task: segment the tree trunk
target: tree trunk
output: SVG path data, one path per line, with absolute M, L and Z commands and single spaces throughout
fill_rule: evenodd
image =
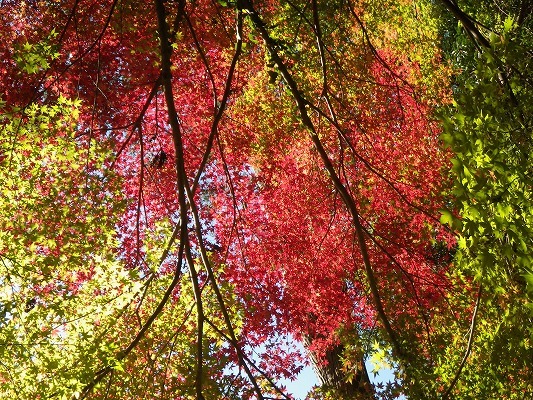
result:
M 316 354 L 309 350 L 309 352 L 313 368 L 316 373 L 323 388 L 331 391 L 336 395 L 339 400 L 375 400 L 374 391 L 367 372 L 363 357 L 355 362 L 354 375 L 352 379 L 348 379 L 343 369 L 343 364 L 341 359 L 344 349 L 344 345 L 340 344 L 327 351 L 325 357 L 318 358 Z M 313 339 L 307 335 L 304 338 L 304 345 L 309 349 Z

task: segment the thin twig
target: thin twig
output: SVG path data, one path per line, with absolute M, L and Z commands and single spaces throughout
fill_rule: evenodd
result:
M 444 394 L 442 398 L 443 400 L 447 400 L 460 377 L 460 376 L 472 349 L 476 322 L 478 312 L 481 299 L 482 289 L 482 284 L 480 284 L 477 294 L 477 298 L 470 326 L 469 336 L 466 350 L 461 363 L 449 387 Z

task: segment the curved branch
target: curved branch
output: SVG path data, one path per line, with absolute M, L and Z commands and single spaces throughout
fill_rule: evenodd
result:
M 194 180 L 192 191 L 194 194 L 199 183 L 200 178 L 204 170 L 210 155 L 213 145 L 215 137 L 218 131 L 218 126 L 222 118 L 231 90 L 232 81 L 235 74 L 236 66 L 242 52 L 242 11 L 237 11 L 236 36 L 236 45 L 234 53 L 227 76 L 223 95 L 219 106 L 215 105 L 216 109 L 216 113 L 212 124 L 209 138 L 204 153 L 204 155 Z M 217 99 L 216 92 L 215 93 L 215 103 Z M 213 82 L 213 88 L 215 90 L 214 81 Z M 190 28 L 192 31 L 192 26 Z
M 197 350 L 195 387 L 197 400 L 205 400 L 202 393 L 203 379 L 203 330 L 204 316 L 203 307 L 197 272 L 194 265 L 187 228 L 188 224 L 187 194 L 185 189 L 188 185 L 184 162 L 184 152 L 180 126 L 173 95 L 171 65 L 171 51 L 168 29 L 166 22 L 166 12 L 163 0 L 156 0 L 155 4 L 158 21 L 158 31 L 160 40 L 161 58 L 161 73 L 169 121 L 171 128 L 176 160 L 176 175 L 178 190 L 178 197 L 180 212 L 181 235 L 180 246 L 183 245 L 193 287 L 197 310 Z M 184 14 L 185 0 L 180 0 L 178 13 Z
M 268 375 L 268 374 L 263 371 L 245 354 L 241 351 L 239 356 L 248 363 L 264 377 L 274 389 L 277 392 L 286 400 L 292 399 L 286 395 L 273 381 Z M 229 337 L 213 323 L 213 322 L 206 318 L 206 322 L 222 337 L 233 345 L 236 349 L 239 348 L 238 343 L 234 341 L 231 337 Z

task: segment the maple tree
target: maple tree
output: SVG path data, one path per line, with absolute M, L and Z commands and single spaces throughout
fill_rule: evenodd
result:
M 193 1 L 70 0 L 60 1 L 1 1 L 2 60 L 0 66 L 2 127 L 0 138 L 2 232 L 1 237 L 0 394 L 20 398 L 291 398 L 276 382 L 282 377 L 294 377 L 307 360 L 291 342 L 303 342 L 322 383 L 308 398 L 466 398 L 498 392 L 501 399 L 531 393 L 531 249 L 530 115 L 531 81 L 526 54 L 531 54 L 529 6 L 509 3 L 504 14 L 494 14 L 491 1 L 481 4 L 422 1 Z M 397 380 L 381 388 L 371 384 L 365 361 L 392 363 Z

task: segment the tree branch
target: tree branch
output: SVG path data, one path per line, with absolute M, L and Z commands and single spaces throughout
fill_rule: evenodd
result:
M 291 93 L 297 105 L 302 123 L 310 133 L 311 139 L 336 189 L 341 196 L 352 218 L 353 224 L 355 228 L 359 246 L 364 263 L 366 276 L 371 290 L 377 313 L 391 341 L 394 350 L 399 357 L 403 359 L 403 351 L 393 329 L 385 313 L 378 287 L 377 280 L 373 271 L 363 229 L 359 216 L 358 207 L 339 177 L 323 145 L 307 112 L 306 106 L 309 102 L 304 97 L 278 53 L 274 42 L 266 29 L 265 24 L 261 19 L 255 10 L 251 1 L 246 0 L 244 3 L 249 16 L 255 28 L 261 37 L 272 59 L 277 66 L 286 82 Z

